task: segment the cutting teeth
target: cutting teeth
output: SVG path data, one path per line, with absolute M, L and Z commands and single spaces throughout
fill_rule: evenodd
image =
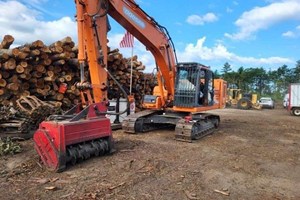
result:
M 111 149 L 110 150 L 110 146 L 108 140 L 98 139 L 100 140 L 95 140 L 88 142 L 80 143 L 82 144 L 71 145 L 67 147 L 67 163 L 74 165 L 79 162 L 83 160 L 89 159 L 90 157 L 103 155 L 109 153 Z

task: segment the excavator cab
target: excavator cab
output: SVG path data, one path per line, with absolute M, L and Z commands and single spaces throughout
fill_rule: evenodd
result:
M 211 70 L 207 67 L 203 65 L 196 63 L 179 63 L 177 67 L 177 71 L 175 85 L 174 106 L 181 107 L 194 108 L 204 106 L 209 106 L 213 105 L 214 95 L 214 87 L 213 74 Z

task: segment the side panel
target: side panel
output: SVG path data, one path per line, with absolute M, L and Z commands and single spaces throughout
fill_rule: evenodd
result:
M 294 107 L 300 107 L 300 83 L 294 83 L 290 85 L 289 94 L 289 109 L 292 109 Z
M 218 103 L 218 107 L 221 109 L 224 108 L 226 104 L 227 92 L 227 82 L 222 79 L 215 79 L 214 82 L 214 89 L 215 93 L 214 100 L 217 105 Z

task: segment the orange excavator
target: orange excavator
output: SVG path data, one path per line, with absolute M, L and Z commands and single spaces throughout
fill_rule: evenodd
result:
M 76 8 L 76 17 L 78 29 L 78 56 L 81 72 L 81 82 L 77 84 L 81 92 L 82 102 L 63 115 L 53 115 L 40 124 L 39 128 L 34 135 L 35 148 L 46 166 L 55 171 L 63 171 L 68 163 L 74 164 L 79 161 L 95 156 L 111 153 L 113 149 L 113 139 L 109 119 L 105 117 L 109 103 L 107 96 L 107 75 L 111 76 L 108 70 L 107 61 L 107 33 L 110 28 L 108 21 L 108 15 L 114 19 L 142 43 L 154 56 L 157 66 L 157 78 L 158 84 L 154 89 L 153 95 L 145 95 L 143 102 L 145 110 L 128 116 L 123 122 L 122 127 L 126 132 L 134 133 L 169 127 L 175 128 L 175 139 L 189 141 L 200 138 L 212 132 L 219 125 L 220 119 L 218 115 L 214 115 L 204 112 L 209 110 L 223 108 L 226 101 L 226 82 L 220 79 L 215 79 L 210 67 L 194 62 L 178 63 L 173 43 L 166 28 L 160 25 L 132 0 L 75 0 Z M 91 83 L 86 82 L 83 76 L 85 68 L 89 68 Z

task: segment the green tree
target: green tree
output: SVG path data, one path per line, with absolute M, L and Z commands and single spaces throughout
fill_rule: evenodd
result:
M 221 70 L 222 74 L 222 78 L 227 81 L 228 87 L 233 88 L 239 88 L 246 92 L 253 92 L 257 93 L 261 96 L 266 95 L 271 96 L 277 99 L 281 99 L 286 92 L 290 83 L 296 82 L 300 82 L 300 59 L 296 64 L 295 68 L 290 68 L 286 65 L 283 65 L 275 70 L 271 70 L 267 71 L 263 67 L 255 68 L 245 68 L 242 66 L 237 69 L 237 71 L 232 70 L 230 64 L 226 62 Z
M 246 86 L 247 88 L 247 86 L 245 82 L 245 71 L 243 66 L 241 66 L 237 71 L 236 77 L 236 81 L 238 88 L 245 90 L 247 90 Z
M 236 74 L 233 70 L 232 72 L 231 65 L 227 62 L 226 62 L 223 67 L 221 71 L 222 72 L 222 76 L 221 77 L 228 82 L 227 83 L 227 84 L 229 88 L 237 88 L 236 83 Z
M 300 61 L 299 59 L 296 63 L 296 66 L 294 70 L 295 75 L 294 79 L 295 77 L 294 82 L 300 82 Z
M 287 92 L 288 87 L 291 82 L 294 82 L 295 76 L 295 72 L 294 74 L 295 69 L 290 69 L 287 65 L 283 65 L 276 70 L 272 71 L 269 72 L 269 76 L 271 81 L 273 85 L 271 92 L 275 93 L 276 95 L 277 96 L 282 95 Z
M 225 75 L 226 74 L 231 71 L 232 71 L 231 66 L 228 62 L 226 62 L 223 67 L 221 72 Z

